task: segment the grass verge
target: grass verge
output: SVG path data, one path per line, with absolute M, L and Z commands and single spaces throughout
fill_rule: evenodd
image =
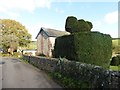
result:
M 118 66 L 110 66 L 110 69 L 114 71 L 120 71 L 120 65 Z
M 25 63 L 28 64 L 30 63 L 24 59 L 22 58 L 24 57 L 19 57 L 20 61 Z
M 48 75 L 57 83 L 64 88 L 80 88 L 81 89 L 86 88 L 90 88 L 91 86 L 91 84 L 90 83 L 86 81 L 82 81 L 74 79 L 70 77 L 63 75 L 62 74 L 58 72 L 53 72 L 55 73 L 49 73 Z

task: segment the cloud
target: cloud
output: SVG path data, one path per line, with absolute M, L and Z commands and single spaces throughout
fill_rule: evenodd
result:
M 113 24 L 118 22 L 118 11 L 116 11 L 106 14 L 104 18 L 105 22 L 107 22 L 109 24 Z
M 21 10 L 25 10 L 29 11 L 34 10 L 33 0 L 23 0 L 25 1 L 21 0 L 1 0 L 0 4 L 0 8 L 5 8 L 7 10 L 16 10 L 14 9 Z
M 50 1 L 52 0 L 1 0 L 0 3 L 0 13 L 4 11 L 5 10 L 10 12 L 11 11 L 25 11 L 32 12 L 37 8 L 50 8 L 52 2 Z

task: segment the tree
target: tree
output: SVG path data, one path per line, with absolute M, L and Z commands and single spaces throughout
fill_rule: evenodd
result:
M 8 36 L 5 35 L 3 36 L 2 37 L 2 42 L 1 43 L 3 48 L 13 48 L 14 50 L 18 48 L 17 47 L 19 44 L 18 39 L 19 38 L 14 35 L 6 35 Z
M 1 31 L 2 43 L 1 43 L 3 48 L 6 49 L 10 48 L 8 47 L 16 49 L 18 46 L 22 46 L 20 47 L 24 46 L 28 46 L 26 45 L 29 44 L 31 39 L 31 35 L 30 35 L 25 27 L 26 26 L 24 26 L 20 23 L 14 20 L 6 19 L 0 19 L 0 26 L 1 30 L 0 31 Z
M 84 19 L 77 20 L 77 18 L 73 16 L 68 16 L 70 17 L 67 17 L 65 25 L 65 29 L 66 31 L 71 33 L 80 32 L 90 32 L 93 27 L 92 23 L 88 21 L 82 20 Z

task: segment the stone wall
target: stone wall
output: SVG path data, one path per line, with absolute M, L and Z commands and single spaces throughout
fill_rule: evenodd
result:
M 50 72 L 61 72 L 63 74 L 71 77 L 78 80 L 82 80 L 82 81 L 90 83 L 93 87 L 94 88 L 120 88 L 120 72 L 110 70 L 106 70 L 99 66 L 95 66 L 88 64 L 72 61 L 69 61 L 65 59 L 48 58 L 43 57 L 27 56 L 23 56 L 24 60 L 25 60 L 32 64 L 36 66 L 40 69 Z
M 54 72 L 56 70 L 58 61 L 57 59 L 53 58 L 52 59 L 38 56 L 25 56 L 24 54 L 23 58 L 30 63 L 34 65 L 40 69 L 45 70 L 49 72 Z

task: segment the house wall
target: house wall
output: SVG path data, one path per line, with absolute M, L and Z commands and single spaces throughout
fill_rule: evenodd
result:
M 42 45 L 41 47 L 42 49 L 42 53 L 46 55 L 47 56 L 49 56 L 49 51 L 48 53 L 49 49 L 48 47 L 49 43 L 48 41 L 49 37 L 43 32 L 42 31 L 43 41 L 41 41 Z
M 52 49 L 54 49 L 54 46 L 56 37 L 49 37 L 50 41 L 51 41 Z
M 37 38 L 37 53 L 41 53 L 41 34 L 39 34 L 39 36 Z
M 54 42 L 54 40 L 53 39 L 49 39 L 51 38 L 47 36 L 45 32 L 44 34 L 43 30 L 39 35 L 37 39 L 37 53 L 39 54 L 43 54 L 47 56 L 51 56 L 52 55 L 51 50 L 52 45 L 51 41 Z
M 41 31 L 41 32 L 37 38 L 37 53 L 39 54 L 43 54 L 47 56 L 52 57 L 52 50 L 54 49 L 55 41 L 56 37 L 48 37 L 44 31 Z
M 55 42 L 55 38 L 57 37 L 49 37 L 50 43 L 50 49 L 49 54 L 50 58 L 52 55 L 52 51 L 54 48 Z

